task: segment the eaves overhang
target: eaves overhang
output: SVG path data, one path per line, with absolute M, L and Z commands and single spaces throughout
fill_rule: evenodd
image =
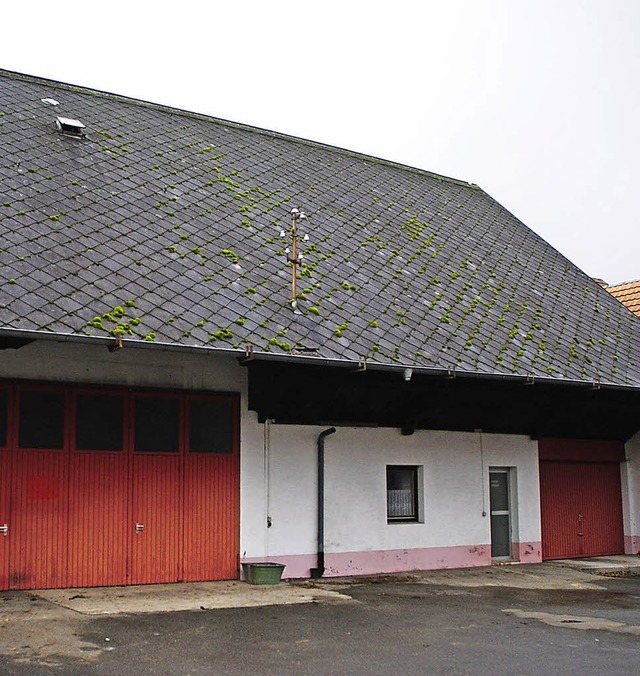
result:
M 350 368 L 333 364 L 317 365 L 281 362 L 256 358 L 247 363 L 249 374 L 249 408 L 257 412 L 261 422 L 270 419 L 280 423 L 355 426 L 366 425 L 397 428 L 407 435 L 421 429 L 520 434 L 534 438 L 553 437 L 627 440 L 640 429 L 640 389 L 581 382 L 479 374 L 413 369 L 408 380 L 402 367 L 361 368 L 353 363 Z
M 133 340 L 126 338 L 120 341 L 122 348 L 149 349 L 174 352 L 194 352 L 236 357 L 243 366 L 259 362 L 304 367 L 328 367 L 334 369 L 343 369 L 348 372 L 357 372 L 366 371 L 392 374 L 396 377 L 403 379 L 406 371 L 411 370 L 411 376 L 455 379 L 453 378 L 506 382 L 529 385 L 536 384 L 594 390 L 605 390 L 640 393 L 640 385 L 602 382 L 598 380 L 579 380 L 564 378 L 522 374 L 478 372 L 458 369 L 455 365 L 444 367 L 429 367 L 398 363 L 393 364 L 362 359 L 358 360 L 330 357 L 326 357 L 316 354 L 277 353 L 258 350 L 249 345 L 238 348 L 221 347 L 214 345 L 191 345 L 158 341 Z M 95 336 L 39 330 L 31 330 L 0 328 L 0 338 L 10 338 L 27 342 L 38 340 L 94 345 L 103 345 L 108 348 L 116 346 L 118 342 L 115 337 Z
M 640 430 L 640 387 L 563 379 L 539 378 L 514 374 L 489 374 L 458 371 L 453 368 L 418 368 L 414 366 L 325 358 L 318 355 L 294 354 L 281 355 L 250 349 L 229 349 L 212 346 L 193 346 L 138 340 L 123 340 L 121 349 L 149 349 L 167 352 L 197 353 L 233 358 L 248 369 L 249 408 L 257 412 L 260 421 L 271 420 L 286 424 L 395 427 L 407 434 L 422 429 L 521 434 L 534 438 L 559 437 L 626 440 Z M 36 340 L 103 346 L 112 350 L 117 344 L 115 338 L 12 329 L 0 331 L 0 336 L 23 344 Z

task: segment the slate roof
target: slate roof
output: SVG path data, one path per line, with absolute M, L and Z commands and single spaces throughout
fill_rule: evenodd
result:
M 638 320 L 605 291 L 477 186 L 371 157 L 200 115 L 0 70 L 0 270 L 0 331 L 88 339 L 122 333 L 126 342 L 239 351 L 249 343 L 257 354 L 283 359 L 368 360 L 369 366 L 444 369 L 487 375 L 516 375 L 640 386 Z M 292 279 L 278 232 L 290 228 L 290 209 L 297 205 L 309 214 L 304 264 L 299 275 L 300 315 L 287 306 Z M 80 120 L 86 126 L 83 140 L 62 135 L 55 126 L 56 116 Z
M 640 280 L 627 282 L 606 287 L 609 292 L 636 315 L 640 316 Z

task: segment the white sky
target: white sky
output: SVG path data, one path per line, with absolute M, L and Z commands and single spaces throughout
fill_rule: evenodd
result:
M 636 196 L 640 182 L 640 4 L 637 0 L 376 0 L 272 1 L 182 2 L 41 0 L 5 1 L 1 12 L 0 67 L 152 101 L 337 145 L 476 183 L 585 271 L 612 283 L 640 278 L 640 229 Z

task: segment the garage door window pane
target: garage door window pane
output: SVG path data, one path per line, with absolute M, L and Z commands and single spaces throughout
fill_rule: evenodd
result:
M 135 452 L 154 452 L 175 453 L 179 452 L 179 401 L 175 399 L 149 398 L 138 398 L 135 403 Z
M 64 418 L 65 398 L 64 393 L 46 392 L 24 392 L 20 393 L 19 408 L 19 446 L 25 448 L 62 449 L 64 444 Z
M 123 396 L 111 395 L 79 395 L 77 399 L 76 430 L 76 446 L 77 450 L 114 451 L 121 451 L 123 447 Z
M 190 426 L 189 451 L 195 453 L 233 453 L 233 405 L 232 401 L 208 400 L 191 400 L 190 405 Z
M 7 443 L 7 416 L 8 394 L 6 390 L 0 390 L 0 447 L 6 447 Z

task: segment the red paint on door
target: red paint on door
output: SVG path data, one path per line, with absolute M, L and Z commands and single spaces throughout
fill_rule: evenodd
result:
M 180 547 L 180 537 L 182 525 L 182 491 L 179 479 L 179 467 L 180 457 L 176 455 L 162 456 L 140 454 L 134 457 L 133 472 L 133 496 L 130 529 L 132 541 L 131 551 L 130 584 L 142 584 L 181 581 L 180 567 L 182 553 Z
M 36 388 L 13 385 L 5 402 L 5 439 L 0 438 L 0 524 L 8 523 L 7 537 L 0 530 L 0 589 L 134 584 L 196 580 L 232 579 L 237 577 L 239 553 L 239 414 L 236 397 L 232 396 L 113 392 L 68 388 Z M 20 420 L 16 402 L 23 390 L 64 394 L 63 425 L 52 415 L 51 429 L 64 429 L 58 449 L 18 448 Z M 190 454 L 187 415 L 190 400 L 222 402 L 222 410 L 231 410 L 233 419 L 221 415 L 215 424 L 223 431 L 233 429 L 233 440 L 222 449 Z M 176 402 L 174 432 L 163 434 L 163 415 L 148 408 L 140 414 L 146 420 L 148 437 L 138 439 L 135 432 L 135 399 Z M 115 435 L 105 425 L 105 447 L 92 431 L 105 421 L 97 412 L 92 419 L 90 411 L 102 411 L 102 396 L 119 402 L 103 409 L 122 423 Z M 84 402 L 85 419 L 96 424 L 75 429 L 80 394 L 90 395 Z M 204 429 L 198 429 L 197 444 L 207 444 L 209 420 L 205 417 Z M 47 412 L 46 402 L 31 399 L 32 410 Z M 170 437 L 170 452 L 147 447 L 156 442 L 161 445 Z M 30 438 L 40 443 L 36 425 Z
M 11 522 L 10 505 L 10 480 L 11 476 L 10 471 L 11 456 L 7 451 L 0 449 L 0 527 L 2 530 L 0 532 L 0 589 L 9 589 L 9 566 L 10 542 L 8 529 Z
M 11 551 L 10 556 L 9 589 L 30 589 L 44 587 L 68 587 L 67 575 L 68 458 L 66 454 L 56 451 L 24 450 L 15 453 L 13 459 L 11 491 L 11 518 L 9 534 Z
M 230 579 L 237 576 L 238 558 L 235 543 L 238 539 L 239 511 L 238 466 L 238 455 L 234 454 L 187 455 L 185 467 L 185 497 L 184 548 L 185 554 L 183 581 L 216 580 Z
M 620 467 L 619 463 L 605 462 L 566 462 L 540 461 L 540 472 L 542 541 L 542 559 L 574 558 L 620 554 L 624 553 Z
M 127 557 L 129 532 L 128 513 L 128 458 L 124 453 L 78 452 L 71 455 L 68 545 L 69 553 L 69 575 L 68 584 L 73 587 L 123 585 L 127 583 Z

